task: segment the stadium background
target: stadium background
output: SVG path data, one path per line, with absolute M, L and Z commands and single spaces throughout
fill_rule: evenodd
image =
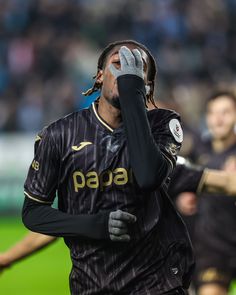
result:
M 187 133 L 183 154 L 187 155 L 191 148 L 191 139 L 196 132 L 207 133 L 204 121 L 204 104 L 206 98 L 214 87 L 225 88 L 236 91 L 236 0 L 230 0 L 132 0 L 128 1 L 124 0 L 69 0 L 0 0 L 0 181 L 0 251 L 4 250 L 23 236 L 27 232 L 21 224 L 20 213 L 23 198 L 22 187 L 32 155 L 34 138 L 38 131 L 54 120 L 75 110 L 88 106 L 97 95 L 84 99 L 81 92 L 92 85 L 92 77 L 96 71 L 96 62 L 100 52 L 107 43 L 120 39 L 134 39 L 147 45 L 157 59 L 158 73 L 156 98 L 167 106 L 175 109 L 181 113 Z M 60 295 L 68 294 L 68 278 L 70 267 L 69 253 L 61 240 L 43 252 L 15 265 L 0 277 L 0 294 L 56 294 Z M 232 287 L 231 294 L 236 294 Z

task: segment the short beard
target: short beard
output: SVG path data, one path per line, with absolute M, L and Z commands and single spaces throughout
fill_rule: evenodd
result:
M 105 97 L 106 101 L 111 105 L 114 107 L 119 110 L 121 109 L 119 97 L 117 96 L 115 97 L 114 97 L 111 99 L 109 99 Z

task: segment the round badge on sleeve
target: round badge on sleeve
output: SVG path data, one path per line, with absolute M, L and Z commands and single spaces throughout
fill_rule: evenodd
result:
M 169 123 L 169 128 L 171 132 L 174 137 L 175 140 L 179 143 L 181 143 L 183 140 L 183 131 L 179 121 L 176 119 L 171 119 Z

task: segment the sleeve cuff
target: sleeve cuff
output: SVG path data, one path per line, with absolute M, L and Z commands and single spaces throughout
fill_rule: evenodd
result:
M 202 193 L 204 187 L 208 172 L 208 169 L 204 169 L 204 170 L 200 179 L 196 192 L 196 194 L 198 194 Z
M 32 194 L 25 191 L 24 192 L 25 196 L 29 198 L 30 198 L 30 199 L 43 204 L 53 204 L 53 203 L 52 201 L 48 201 L 42 200 L 43 199 L 38 196 Z

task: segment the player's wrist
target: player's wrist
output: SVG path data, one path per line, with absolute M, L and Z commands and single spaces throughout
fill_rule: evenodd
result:
M 203 176 L 201 181 L 202 183 L 202 191 L 204 191 L 212 193 L 217 191 L 218 192 L 227 193 L 228 189 L 228 181 L 229 181 L 227 173 L 224 172 L 226 171 L 220 171 L 206 168 L 204 171 Z
M 145 98 L 145 92 L 146 92 L 144 80 L 138 76 L 134 75 L 124 75 L 117 78 L 118 90 L 120 99 L 122 102 L 122 99 L 125 100 L 126 104 L 130 101 L 135 100 L 131 98 L 138 95 L 136 94 L 138 93 L 142 93 L 143 98 Z
M 236 185 L 235 180 L 236 176 L 236 172 L 233 172 L 229 171 L 231 172 L 226 172 L 226 179 L 224 188 L 227 195 L 235 197 L 236 195 Z
M 8 253 L 0 253 L 0 266 L 1 268 L 5 268 L 9 267 L 12 263 L 11 259 L 9 255 L 6 254 Z

